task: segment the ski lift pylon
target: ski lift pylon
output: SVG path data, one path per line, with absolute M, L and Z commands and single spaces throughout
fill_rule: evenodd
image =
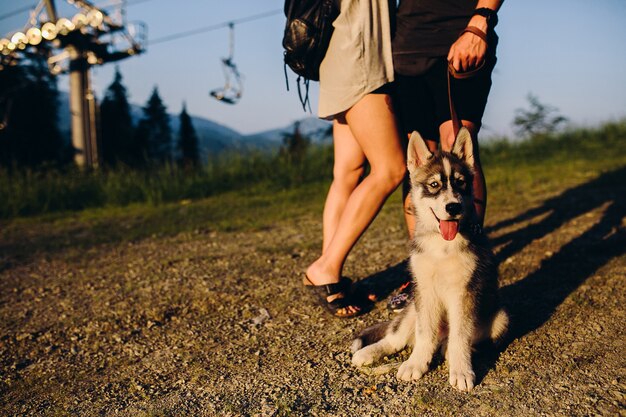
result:
M 218 100 L 228 104 L 236 104 L 241 98 L 243 90 L 242 76 L 239 72 L 236 65 L 233 60 L 234 54 L 234 23 L 230 22 L 229 25 L 229 35 L 230 39 L 229 46 L 229 56 L 226 58 L 222 58 L 222 66 L 225 82 L 224 86 L 210 91 L 211 96 Z

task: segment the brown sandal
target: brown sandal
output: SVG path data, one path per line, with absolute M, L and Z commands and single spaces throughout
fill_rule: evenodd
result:
M 340 318 L 350 318 L 361 314 L 362 309 L 350 299 L 350 289 L 352 282 L 349 278 L 342 277 L 338 283 L 321 285 L 316 285 L 305 275 L 303 282 L 306 288 L 314 293 L 319 303 L 323 306 L 333 315 Z M 352 307 L 352 313 L 349 308 L 349 307 Z

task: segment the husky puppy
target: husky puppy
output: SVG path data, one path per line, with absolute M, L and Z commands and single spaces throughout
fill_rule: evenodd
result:
M 497 342 L 504 334 L 508 325 L 508 317 L 500 307 L 498 297 L 497 266 L 487 239 L 478 225 L 473 203 L 473 146 L 469 131 L 463 127 L 456 138 L 451 152 L 430 152 L 421 136 L 414 131 L 410 139 L 407 162 L 411 180 L 411 196 L 416 218 L 416 224 L 410 262 L 415 288 L 414 302 L 407 306 L 392 322 L 382 323 L 364 330 L 352 343 L 352 362 L 357 366 L 369 365 L 384 356 L 398 352 L 408 346 L 413 346 L 412 354 L 398 369 L 397 378 L 407 381 L 420 379 L 428 369 L 435 353 L 440 347 L 448 362 L 450 384 L 457 389 L 467 392 L 474 387 L 475 379 L 471 361 L 472 346 L 487 339 Z

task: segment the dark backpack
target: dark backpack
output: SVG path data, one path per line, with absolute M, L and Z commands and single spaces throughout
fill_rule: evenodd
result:
M 284 63 L 292 69 L 298 76 L 298 89 L 301 101 L 305 108 L 308 101 L 308 88 L 309 80 L 319 81 L 319 68 L 327 50 L 333 30 L 332 24 L 339 13 L 339 9 L 335 0 L 285 0 L 284 8 L 286 23 L 282 44 L 284 49 Z M 306 88 L 305 98 L 301 95 L 300 82 L 303 77 Z

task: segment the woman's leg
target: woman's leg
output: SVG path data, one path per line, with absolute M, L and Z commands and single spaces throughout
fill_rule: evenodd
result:
M 326 251 L 338 227 L 339 221 L 350 196 L 359 183 L 364 172 L 365 156 L 361 148 L 352 133 L 343 116 L 334 119 L 333 126 L 334 164 L 333 171 L 333 180 L 329 189 L 324 208 L 323 217 L 323 245 L 322 254 Z
M 395 190 L 402 180 L 406 171 L 403 151 L 389 95 L 369 94 L 346 112 L 345 118 L 352 133 L 361 148 L 371 167 L 370 173 L 354 190 L 347 201 L 336 230 L 323 254 L 307 270 L 307 277 L 316 285 L 339 282 L 344 262 L 353 246 L 372 221 L 388 196 Z
M 487 201 L 487 192 L 486 183 L 480 160 L 477 135 L 480 128 L 473 123 L 466 120 L 462 120 L 462 125 L 468 129 L 472 138 L 474 150 L 474 167 L 475 173 L 473 185 L 474 189 L 474 203 L 477 216 L 481 226 L 484 224 Z M 453 131 L 452 121 L 446 121 L 440 127 L 440 131 L 442 150 L 450 152 L 455 139 Z

